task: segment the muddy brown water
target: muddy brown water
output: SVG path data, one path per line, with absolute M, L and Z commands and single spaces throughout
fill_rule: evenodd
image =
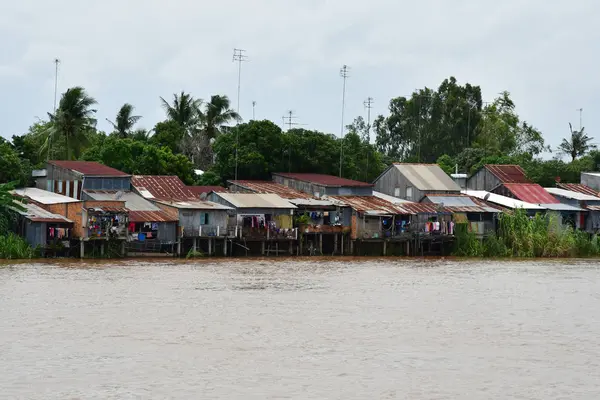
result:
M 422 259 L 314 259 L 263 259 L 208 261 L 134 260 L 91 262 L 4 263 L 0 268 L 0 399 L 600 399 L 600 261 L 578 260 L 540 261 L 478 261 Z

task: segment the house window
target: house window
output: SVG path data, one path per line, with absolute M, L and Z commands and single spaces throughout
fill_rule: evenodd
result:
M 400 189 L 401 188 L 397 187 L 394 190 L 394 196 L 396 197 L 400 197 Z
M 410 187 L 410 186 L 406 188 L 406 199 L 408 200 L 412 200 L 413 198 L 413 187 Z
M 203 225 L 208 225 L 209 223 L 209 214 L 207 213 L 201 213 L 200 216 L 200 224 Z
M 62 194 L 63 192 L 63 181 L 59 180 L 58 182 L 58 186 L 57 193 L 58 193 Z

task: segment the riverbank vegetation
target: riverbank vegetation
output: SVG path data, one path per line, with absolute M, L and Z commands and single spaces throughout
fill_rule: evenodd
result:
M 560 223 L 552 214 L 538 214 L 534 217 L 528 216 L 524 210 L 519 209 L 512 212 L 506 212 L 499 216 L 497 233 L 482 240 L 467 230 L 467 224 L 457 224 L 455 248 L 454 255 L 464 257 L 513 257 L 522 258 L 545 257 L 590 257 L 600 255 L 600 242 L 597 236 L 573 229 Z
M 13 202 L 13 198 L 10 192 L 14 187 L 16 183 L 10 183 L 8 184 L 0 184 L 0 259 L 25 259 L 32 258 L 36 255 L 36 251 L 30 247 L 28 243 L 22 238 L 11 231 L 17 222 L 16 216 L 13 208 L 18 208 L 19 206 Z

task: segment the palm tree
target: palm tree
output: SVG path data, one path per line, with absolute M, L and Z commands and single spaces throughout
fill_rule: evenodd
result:
M 590 150 L 596 148 L 596 146 L 589 143 L 593 138 L 588 136 L 584 131 L 585 128 L 582 127 L 579 131 L 574 131 L 570 122 L 569 124 L 571 135 L 570 141 L 565 137 L 558 148 L 558 150 L 563 153 L 571 156 L 573 161 L 578 157 L 584 155 Z
M 198 122 L 199 122 L 200 108 L 202 104 L 202 100 L 198 99 L 194 99 L 191 95 L 182 91 L 179 95 L 175 94 L 173 96 L 173 105 L 169 104 L 164 98 L 160 97 L 162 104 L 162 106 L 166 113 L 169 120 L 175 121 L 189 133 L 190 130 L 197 126 Z
M 142 117 L 140 116 L 133 115 L 134 106 L 126 102 L 120 109 L 117 114 L 115 121 L 113 122 L 107 119 L 107 120 L 113 127 L 117 133 L 119 137 L 124 138 L 128 137 L 133 127 Z
M 97 103 L 95 99 L 87 94 L 84 88 L 80 87 L 74 87 L 69 89 L 63 94 L 58 107 L 54 114 L 48 113 L 50 119 L 48 131 L 48 136 L 44 145 L 41 150 L 48 150 L 52 144 L 64 142 L 66 154 L 66 159 L 71 160 L 79 157 L 82 151 L 88 143 L 87 133 L 95 128 L 96 121 L 93 117 L 97 110 L 90 108 Z
M 212 95 L 209 103 L 206 103 L 204 112 L 200 116 L 203 130 L 208 140 L 216 138 L 222 131 L 226 124 L 234 121 L 238 122 L 242 120 L 238 113 L 230 108 L 230 99 L 225 95 Z

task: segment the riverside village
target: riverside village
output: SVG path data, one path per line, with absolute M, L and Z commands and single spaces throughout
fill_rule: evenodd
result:
M 32 171 L 36 187 L 17 188 L 11 192 L 18 220 L 15 232 L 46 257 L 187 257 L 210 256 L 231 257 L 254 256 L 364 256 L 402 256 L 451 255 L 457 240 L 466 235 L 479 242 L 498 233 L 502 214 L 520 212 L 530 219 L 544 215 L 558 230 L 567 228 L 593 236 L 600 230 L 600 173 L 582 173 L 580 184 L 557 184 L 551 188 L 532 183 L 519 165 L 485 165 L 471 175 L 457 173 L 449 175 L 436 164 L 394 163 L 372 182 L 364 182 L 327 175 L 307 173 L 272 173 L 272 180 L 229 180 L 226 186 L 187 186 L 176 176 L 145 176 L 131 175 L 96 162 L 80 161 L 48 161 L 45 169 Z

